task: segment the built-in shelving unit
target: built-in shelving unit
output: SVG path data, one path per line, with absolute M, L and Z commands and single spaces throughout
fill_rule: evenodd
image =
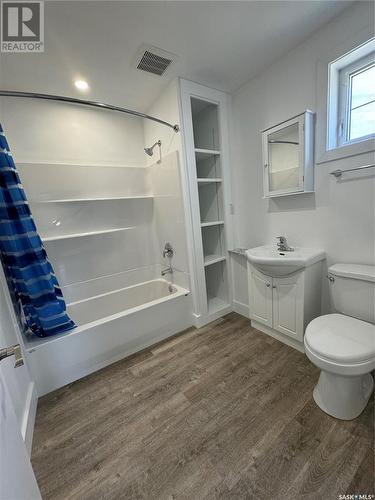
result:
M 226 96 L 222 93 L 188 82 L 182 85 L 182 98 L 187 152 L 191 202 L 192 206 L 195 244 L 194 248 L 197 267 L 197 285 L 199 297 L 199 308 L 200 324 L 204 324 L 229 311 L 231 307 L 231 295 L 229 285 L 229 271 L 227 261 L 227 240 L 228 208 L 226 204 L 228 191 L 227 181 L 228 177 L 225 172 L 225 160 L 228 148 L 227 137 L 223 128 L 225 120 L 226 104 Z

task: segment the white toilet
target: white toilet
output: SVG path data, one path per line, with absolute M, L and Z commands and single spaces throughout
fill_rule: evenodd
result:
M 360 415 L 366 406 L 373 390 L 374 382 L 370 373 L 375 367 L 375 267 L 366 265 L 346 264 L 337 264 L 330 267 L 328 277 L 330 281 L 334 310 L 338 313 L 325 315 L 312 320 L 307 326 L 304 339 L 305 351 L 311 362 L 321 369 L 320 377 L 313 393 L 314 400 L 321 409 L 328 414 L 340 419 L 347 420 L 353 419 Z

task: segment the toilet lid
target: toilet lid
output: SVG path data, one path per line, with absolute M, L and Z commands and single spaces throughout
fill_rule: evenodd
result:
M 306 329 L 305 340 L 307 347 L 318 355 L 338 363 L 357 363 L 367 361 L 375 357 L 375 326 L 371 324 L 351 317 L 338 314 L 329 314 L 317 318 L 310 322 Z

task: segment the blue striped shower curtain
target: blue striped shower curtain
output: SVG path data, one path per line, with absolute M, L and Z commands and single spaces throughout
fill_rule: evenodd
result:
M 36 335 L 40 337 L 44 337 L 66 331 L 75 327 L 74 323 L 67 315 L 65 302 L 60 288 L 52 267 L 49 261 L 31 214 L 28 203 L 2 128 L 0 123 L 0 256 L 13 300 L 26 334 Z

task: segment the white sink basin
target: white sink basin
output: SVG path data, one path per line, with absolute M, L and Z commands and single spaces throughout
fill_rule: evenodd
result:
M 300 247 L 296 247 L 294 251 L 284 252 L 279 252 L 275 246 L 261 246 L 246 251 L 246 255 L 248 260 L 253 266 L 266 275 L 273 277 L 280 277 L 288 275 L 307 267 L 325 258 L 325 253 L 323 250 Z

